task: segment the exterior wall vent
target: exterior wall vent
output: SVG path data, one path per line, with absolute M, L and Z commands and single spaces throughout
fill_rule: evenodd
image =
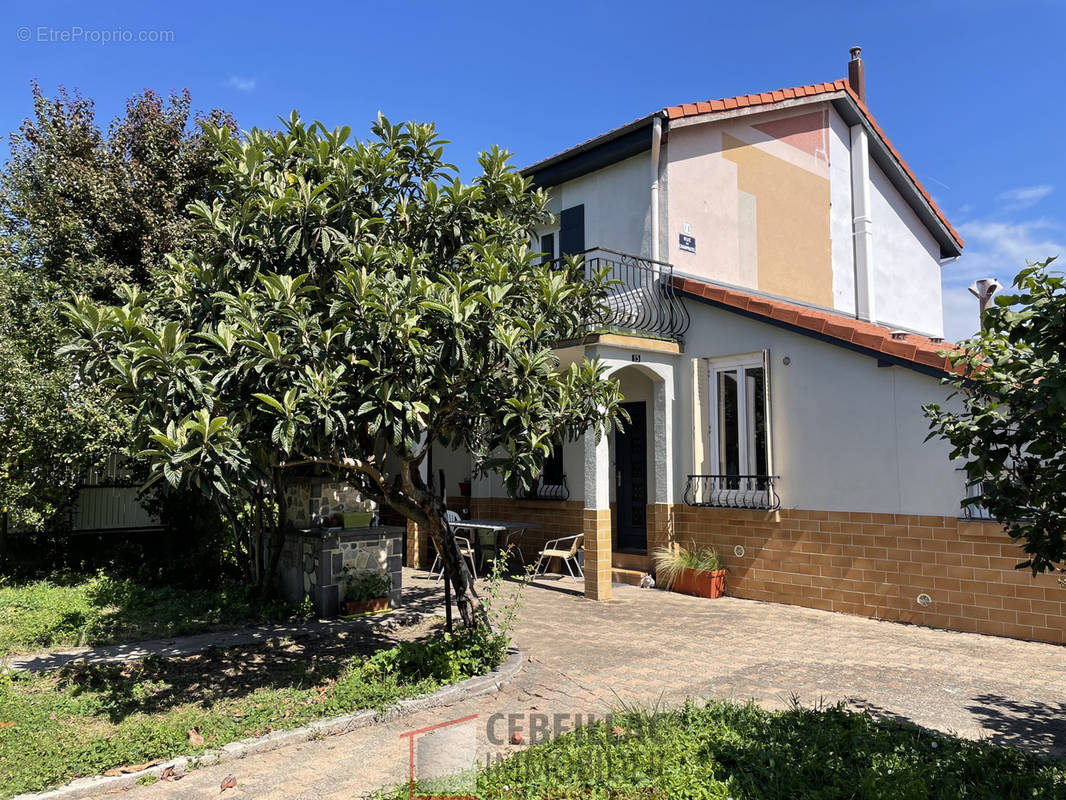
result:
M 892 339 L 898 341 L 905 341 L 907 338 L 907 332 L 902 330 L 893 330 L 890 334 Z

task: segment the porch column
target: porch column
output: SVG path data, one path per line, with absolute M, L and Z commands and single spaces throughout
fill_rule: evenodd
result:
M 604 600 L 611 598 L 612 579 L 612 538 L 609 493 L 610 480 L 609 441 L 606 434 L 597 442 L 594 434 L 590 431 L 584 437 L 584 492 L 583 531 L 585 596 L 591 599 Z
M 654 491 L 647 517 L 648 554 L 672 540 L 672 507 L 675 502 L 676 486 L 675 466 L 678 449 L 674 428 L 675 384 L 676 376 L 674 367 L 665 365 L 656 370 L 657 378 L 653 384 Z

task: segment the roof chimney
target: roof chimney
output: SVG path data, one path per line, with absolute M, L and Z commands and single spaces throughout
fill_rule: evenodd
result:
M 864 63 L 861 56 L 861 47 L 856 46 L 849 49 L 851 58 L 848 64 L 848 82 L 852 90 L 864 104 L 865 102 L 865 86 Z
M 981 328 L 984 329 L 985 313 L 992 301 L 993 297 L 1002 287 L 998 280 L 992 278 L 990 279 L 980 279 L 976 281 L 968 287 L 969 292 L 978 298 L 980 306 L 980 316 Z

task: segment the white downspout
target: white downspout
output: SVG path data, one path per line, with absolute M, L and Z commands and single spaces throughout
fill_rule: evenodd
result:
M 876 322 L 873 280 L 873 258 L 868 136 L 865 128 L 861 123 L 850 127 L 851 141 L 850 145 L 853 221 L 854 265 L 856 314 L 857 318 Z
M 651 149 L 651 198 L 650 221 L 651 249 L 651 260 L 660 261 L 659 206 L 659 166 L 662 131 L 662 121 L 660 116 L 656 115 L 653 121 Z

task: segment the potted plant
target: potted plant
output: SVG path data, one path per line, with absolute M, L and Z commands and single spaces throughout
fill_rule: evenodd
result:
M 686 549 L 675 542 L 656 551 L 654 555 L 657 583 L 667 589 L 680 593 L 716 599 L 724 594 L 726 571 L 716 551 L 712 548 L 693 545 Z
M 391 589 L 391 578 L 386 572 L 362 571 L 355 572 L 346 567 L 344 571 L 345 575 L 345 585 L 343 611 L 346 616 L 363 614 L 385 610 L 389 607 L 389 593 Z

